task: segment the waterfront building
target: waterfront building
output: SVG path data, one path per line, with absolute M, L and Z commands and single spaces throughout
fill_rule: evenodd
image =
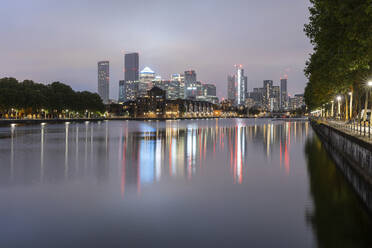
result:
M 103 102 L 103 103 L 107 104 L 109 100 L 109 61 L 101 61 L 99 62 L 98 63 L 98 93 L 101 98 Z
M 229 75 L 227 81 L 228 81 L 227 85 L 228 99 L 229 101 L 234 102 L 236 101 L 236 89 L 235 80 L 235 76 L 231 75 Z
M 192 70 L 188 71 L 185 71 L 184 77 L 185 83 L 185 98 L 188 99 L 196 99 L 198 89 L 197 86 L 197 79 L 196 72 Z
M 215 105 L 209 102 L 201 101 L 188 100 L 184 99 L 168 100 L 166 98 L 166 91 L 160 88 L 155 86 L 148 93 L 147 97 L 140 97 L 132 101 L 129 101 L 123 104 L 123 112 L 132 117 L 137 118 L 160 118 L 197 117 L 202 117 L 213 116 Z
M 295 94 L 293 98 L 289 98 L 291 99 L 291 106 L 290 106 L 292 110 L 300 109 L 301 108 L 305 106 L 304 98 L 304 94 Z
M 286 110 L 288 107 L 288 99 L 287 82 L 287 78 L 285 78 L 280 80 L 280 107 L 282 110 Z

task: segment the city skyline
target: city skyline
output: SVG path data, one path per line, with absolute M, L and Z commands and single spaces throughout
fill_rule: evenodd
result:
M 267 1 L 263 3 L 256 1 L 235 1 L 231 4 L 218 1 L 175 3 L 171 1 L 161 1 L 157 3 L 146 3 L 142 1 L 130 4 L 126 1 L 101 3 L 93 1 L 87 10 L 84 2 L 66 1 L 62 3 L 51 2 L 46 12 L 43 2 L 36 0 L 31 3 L 24 1 L 16 3 L 6 1 L 0 13 L 1 27 L 5 34 L 1 53 L 4 59 L 0 59 L 1 77 L 15 77 L 21 79 L 29 78 L 39 82 L 48 83 L 55 81 L 66 82 L 77 90 L 85 90 L 96 91 L 96 72 L 95 65 L 97 61 L 110 60 L 110 99 L 116 99 L 118 94 L 118 82 L 123 79 L 123 53 L 139 52 L 141 57 L 140 69 L 148 66 L 165 78 L 174 73 L 180 73 L 186 70 L 196 70 L 200 81 L 217 84 L 218 96 L 226 98 L 226 75 L 232 73 L 234 64 L 243 64 L 249 79 L 249 90 L 261 84 L 262 79 L 270 78 L 278 82 L 286 73 L 289 78 L 288 91 L 292 94 L 302 92 L 306 82 L 303 72 L 305 61 L 311 51 L 311 46 L 303 33 L 303 24 L 307 22 L 308 3 L 304 1 Z M 196 17 L 191 20 L 184 18 L 188 11 L 178 11 L 186 7 Z M 20 13 L 26 18 L 18 19 L 8 13 Z M 153 11 L 143 13 L 139 11 L 144 7 Z M 128 9 L 128 15 L 122 15 L 122 9 Z M 29 37 L 28 42 L 23 42 L 25 36 Z M 213 12 L 208 11 L 213 5 Z M 228 21 L 220 21 L 222 17 Z

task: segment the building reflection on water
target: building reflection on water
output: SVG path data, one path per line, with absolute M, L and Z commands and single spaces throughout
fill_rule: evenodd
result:
M 206 126 L 190 122 L 186 125 L 179 121 L 155 122 L 123 122 L 119 125 L 111 126 L 109 122 L 76 124 L 65 123 L 63 127 L 43 124 L 38 128 L 30 131 L 23 127 L 12 126 L 10 130 L 9 163 L 1 166 L 2 177 L 8 173 L 9 177 L 8 184 L 48 183 L 79 180 L 93 176 L 101 182 L 114 178 L 119 175 L 122 195 L 134 187 L 137 193 L 141 193 L 141 187 L 165 180 L 182 179 L 191 180 L 204 170 L 206 166 L 211 166 L 211 161 L 219 160 L 215 164 L 224 166 L 226 173 L 230 174 L 232 184 L 242 184 L 248 176 L 249 164 L 253 162 L 258 163 L 257 158 L 252 160 L 252 156 L 264 156 L 258 159 L 276 161 L 285 174 L 290 176 L 291 146 L 303 141 L 307 135 L 309 127 L 307 122 L 269 122 L 257 123 L 237 119 L 234 125 L 220 125 L 220 120 L 209 120 Z M 24 141 L 32 138 L 32 147 L 26 147 Z M 41 151 L 38 153 L 28 153 L 29 149 Z M 34 158 L 35 154 L 39 154 L 41 158 Z M 39 165 L 35 168 L 35 161 L 39 161 Z M 119 170 L 115 165 L 119 165 Z

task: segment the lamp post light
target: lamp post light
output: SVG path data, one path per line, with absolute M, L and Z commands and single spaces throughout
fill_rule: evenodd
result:
M 367 117 L 368 101 L 370 89 L 372 88 L 372 81 L 368 81 L 367 84 L 367 88 L 366 95 L 365 104 L 363 116 L 363 121 L 365 122 Z
M 341 116 L 340 117 L 341 112 L 341 100 L 342 100 L 341 96 L 337 96 L 337 99 L 336 97 L 338 104 L 338 113 L 339 119 Z
M 349 113 L 350 120 L 351 120 L 353 115 L 352 114 L 352 110 L 353 98 L 353 94 L 354 93 L 350 92 L 347 94 L 350 96 L 350 100 Z
M 334 102 L 332 99 L 331 104 L 331 116 L 333 119 L 334 115 Z

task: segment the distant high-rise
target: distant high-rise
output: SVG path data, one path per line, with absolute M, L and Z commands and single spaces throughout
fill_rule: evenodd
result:
M 101 61 L 99 62 L 98 63 L 98 93 L 104 103 L 107 104 L 109 100 L 109 61 Z
M 125 54 L 124 61 L 124 83 L 122 83 L 122 88 L 121 88 L 124 93 L 124 100 L 123 102 L 135 100 L 136 99 L 138 95 L 139 79 L 139 54 L 137 53 L 128 53 L 130 54 Z M 120 82 L 119 85 L 120 87 Z
M 271 111 L 278 111 L 280 107 L 280 86 L 273 86 L 272 89 L 271 104 L 270 108 L 271 106 Z
M 272 96 L 273 85 L 273 81 L 271 80 L 264 80 L 263 83 L 264 94 L 263 95 L 263 103 L 266 110 L 270 110 L 271 108 L 271 100 L 270 100 Z
M 139 79 L 139 54 L 137 53 L 131 53 L 129 54 L 125 54 L 125 63 L 124 61 L 125 67 L 125 81 L 138 81 Z
M 280 86 L 280 107 L 283 111 L 284 110 L 288 108 L 288 98 L 287 83 L 287 79 L 285 78 L 283 79 L 281 79 Z
M 228 96 L 228 100 L 232 102 L 233 103 L 235 103 L 236 99 L 236 91 L 235 80 L 235 76 L 233 76 L 229 75 L 227 80 L 228 80 L 227 88 Z
M 185 83 L 185 98 L 190 99 L 195 99 L 198 93 L 196 92 L 198 91 L 197 86 L 197 81 L 196 72 L 192 70 L 188 71 L 185 71 L 184 77 Z
M 216 96 L 216 86 L 213 84 L 203 84 L 202 86 L 203 88 L 202 87 L 203 94 L 201 95 L 206 96 Z
M 184 75 L 178 74 L 172 74 L 171 79 L 171 81 L 178 81 L 179 83 L 179 98 L 181 99 L 185 99 L 185 80 Z
M 139 80 L 138 93 L 138 97 L 144 97 L 146 96 L 148 92 L 153 86 L 153 82 L 155 79 L 155 72 L 148 67 L 145 67 L 140 73 Z
M 125 98 L 124 102 L 130 101 L 134 101 L 138 97 L 138 93 L 139 81 L 124 81 L 124 86 Z
M 237 105 L 245 104 L 246 97 L 247 91 L 247 77 L 245 77 L 244 72 L 244 70 L 241 65 L 239 65 L 237 70 L 236 83 L 236 88 L 237 93 L 236 102 Z
M 118 101 L 121 102 L 125 102 L 125 82 L 124 80 L 120 80 L 119 83 L 119 96 Z

